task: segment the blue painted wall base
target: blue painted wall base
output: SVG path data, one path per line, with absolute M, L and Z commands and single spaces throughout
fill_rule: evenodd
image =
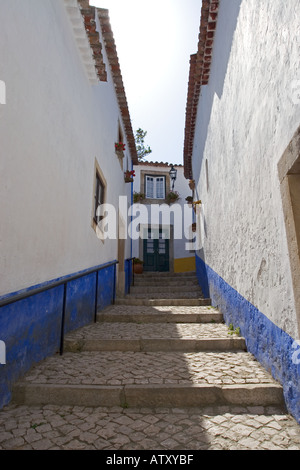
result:
M 27 372 L 34 364 L 57 352 L 60 346 L 60 341 L 62 318 L 64 285 L 61 285 L 0 308 L 0 340 L 6 344 L 6 364 L 0 365 L 0 409 L 11 401 L 11 392 L 14 382 Z M 67 282 L 64 332 L 67 333 L 94 321 L 96 294 L 96 282 L 97 272 L 85 275 L 86 270 L 75 274 L 83 274 L 83 277 L 68 282 L 68 276 L 61 278 L 8 295 L 0 298 L 1 301 L 21 293 L 29 292 L 36 288 L 50 285 L 54 282 L 62 280 Z M 97 310 L 100 310 L 113 303 L 115 296 L 116 277 L 115 265 L 108 266 L 100 265 L 98 273 L 98 283 Z
M 248 350 L 283 387 L 284 397 L 288 411 L 292 414 L 300 425 L 300 347 L 296 344 L 294 339 L 268 319 L 267 317 L 229 285 L 201 259 L 201 257 L 196 255 L 196 269 L 199 283 L 206 298 L 211 298 L 212 305 L 219 308 L 223 315 L 227 325 L 233 324 L 234 328 L 239 327 L 241 331 L 241 335 L 245 338 Z

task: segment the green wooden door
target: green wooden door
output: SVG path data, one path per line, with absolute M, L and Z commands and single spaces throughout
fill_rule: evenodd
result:
M 144 270 L 149 271 L 169 272 L 169 240 L 163 238 L 163 234 L 160 228 L 158 234 L 159 238 L 152 238 L 153 232 L 148 228 L 148 238 L 144 240 L 144 248 L 143 252 Z

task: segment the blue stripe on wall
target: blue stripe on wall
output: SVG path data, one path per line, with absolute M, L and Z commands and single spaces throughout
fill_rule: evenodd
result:
M 130 289 L 132 282 L 133 271 L 132 268 L 132 260 L 127 259 L 124 264 L 125 278 L 125 295 L 129 294 L 130 293 Z
M 212 305 L 219 308 L 223 315 L 227 325 L 233 324 L 234 328 L 239 327 L 242 335 L 245 339 L 248 350 L 283 387 L 284 397 L 288 411 L 293 415 L 300 425 L 300 347 L 296 345 L 293 338 L 273 323 L 267 317 L 229 285 L 198 256 L 196 254 L 196 269 L 199 283 L 202 288 L 204 296 L 211 299 Z
M 33 364 L 42 360 L 49 356 L 54 354 L 59 350 L 62 315 L 64 286 L 61 285 L 44 292 L 30 296 L 30 297 L 0 308 L 0 340 L 5 342 L 6 348 L 6 364 L 0 365 L 0 409 L 10 401 L 13 383 L 21 376 L 28 371 Z M 30 292 L 34 288 L 49 286 L 52 282 L 63 280 L 67 282 L 67 287 L 65 321 L 65 333 L 92 322 L 94 318 L 95 308 L 96 279 L 97 273 L 84 275 L 87 270 L 74 274 L 83 274 L 81 278 L 68 282 L 68 276 L 57 279 L 11 294 L 1 297 L 0 300 L 12 297 L 20 293 Z M 115 295 L 115 264 L 101 269 L 104 265 L 100 265 L 98 273 L 98 288 L 97 309 L 100 310 L 113 303 Z

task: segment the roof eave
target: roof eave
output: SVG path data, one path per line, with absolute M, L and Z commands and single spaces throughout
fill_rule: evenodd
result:
M 201 87 L 209 83 L 211 63 L 212 61 L 213 47 L 218 15 L 219 5 L 220 0 L 203 0 L 202 3 L 200 27 L 198 46 L 198 50 L 196 54 L 191 55 L 186 109 L 184 145 L 184 175 L 186 179 L 193 179 L 192 164 L 192 158 L 198 105 Z

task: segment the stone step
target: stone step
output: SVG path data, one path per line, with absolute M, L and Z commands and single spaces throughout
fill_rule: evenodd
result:
M 54 356 L 35 366 L 22 380 L 15 384 L 13 391 L 13 402 L 17 404 L 36 405 L 50 404 L 76 406 L 117 406 L 136 407 L 141 406 L 154 407 L 176 407 L 199 406 L 211 404 L 218 405 L 231 404 L 245 406 L 263 406 L 276 405 L 283 406 L 283 398 L 282 389 L 249 353 L 243 352 L 218 353 L 214 352 L 184 353 L 175 352 L 162 354 L 155 352 L 96 352 L 66 353 L 62 356 Z
M 123 323 L 120 322 L 116 323 L 100 323 L 92 324 L 70 333 L 65 337 L 64 352 L 99 351 L 180 351 L 187 352 L 210 351 L 223 351 L 246 350 L 245 339 L 236 335 L 229 335 L 229 331 L 226 325 L 222 324 L 181 324 L 159 323 L 141 324 Z
M 119 322 L 154 323 L 221 323 L 223 320 L 223 315 L 218 311 L 209 306 L 196 307 L 194 306 L 187 307 L 183 306 L 164 307 L 165 306 L 130 306 L 130 308 L 122 305 L 115 305 L 97 313 L 97 321 L 102 322 Z
M 135 274 L 136 277 L 143 278 L 150 278 L 154 277 L 163 279 L 164 278 L 170 278 L 168 279 L 175 278 L 180 278 L 178 279 L 197 277 L 196 273 L 195 271 L 191 271 L 189 272 L 182 272 L 178 273 L 166 272 L 144 272 L 141 274 Z
M 176 306 L 207 306 L 211 305 L 211 299 L 193 298 L 149 298 L 140 298 L 132 297 L 129 295 L 123 299 L 116 299 L 116 305 L 122 305 L 129 306 L 127 305 L 136 306 L 171 306 L 169 307 Z
M 278 406 L 284 409 L 284 403 L 282 397 L 282 388 L 277 384 L 262 384 L 220 385 L 193 384 L 189 386 L 183 384 L 171 385 L 135 385 L 117 386 L 85 385 L 81 386 L 52 384 L 28 384 L 20 382 L 15 386 L 12 403 L 19 405 L 35 406 L 52 405 L 65 406 L 112 407 L 116 406 L 127 407 L 138 407 L 157 408 L 161 407 L 182 408 L 212 405 L 222 406 L 226 405 L 247 406 Z
M 245 341 L 243 338 L 230 338 L 222 339 L 218 338 L 200 339 L 157 339 L 143 338 L 139 339 L 106 339 L 97 340 L 93 339 L 66 341 L 64 352 L 98 351 L 132 351 L 136 352 L 175 351 L 191 352 L 208 351 L 223 351 L 246 350 Z
M 187 285 L 191 284 L 195 285 L 199 285 L 197 278 L 197 277 L 193 276 L 183 277 L 169 276 L 171 277 L 163 276 L 165 277 L 150 276 L 146 277 L 141 275 L 135 275 L 134 280 L 134 284 L 137 285 L 141 284 L 152 285 L 159 285 L 157 286 L 164 285 Z
M 196 286 L 199 290 L 200 288 L 198 282 L 198 281 L 185 282 L 171 281 L 172 282 L 168 281 L 163 282 L 155 281 L 150 282 L 142 281 L 136 282 L 136 280 L 133 287 L 132 285 L 130 289 L 131 289 L 135 287 L 168 287 L 172 289 L 188 289 L 191 287 L 193 290 Z
M 137 294 L 141 294 L 145 293 L 149 294 L 168 293 L 174 293 L 174 289 L 176 288 L 176 292 L 180 292 L 183 294 L 185 294 L 189 295 L 189 293 L 198 293 L 200 296 L 202 291 L 201 291 L 200 287 L 196 285 L 178 286 L 168 286 L 170 285 L 163 286 L 159 285 L 157 286 L 137 285 L 130 287 L 130 293 L 132 296 Z
M 176 290 L 176 292 L 163 292 L 165 291 L 152 293 L 150 292 L 146 293 L 148 292 L 139 293 L 139 291 L 137 291 L 126 296 L 124 299 L 154 299 L 152 300 L 161 299 L 197 299 L 202 298 L 202 294 L 199 290 L 188 292 L 190 291 L 184 291 Z

